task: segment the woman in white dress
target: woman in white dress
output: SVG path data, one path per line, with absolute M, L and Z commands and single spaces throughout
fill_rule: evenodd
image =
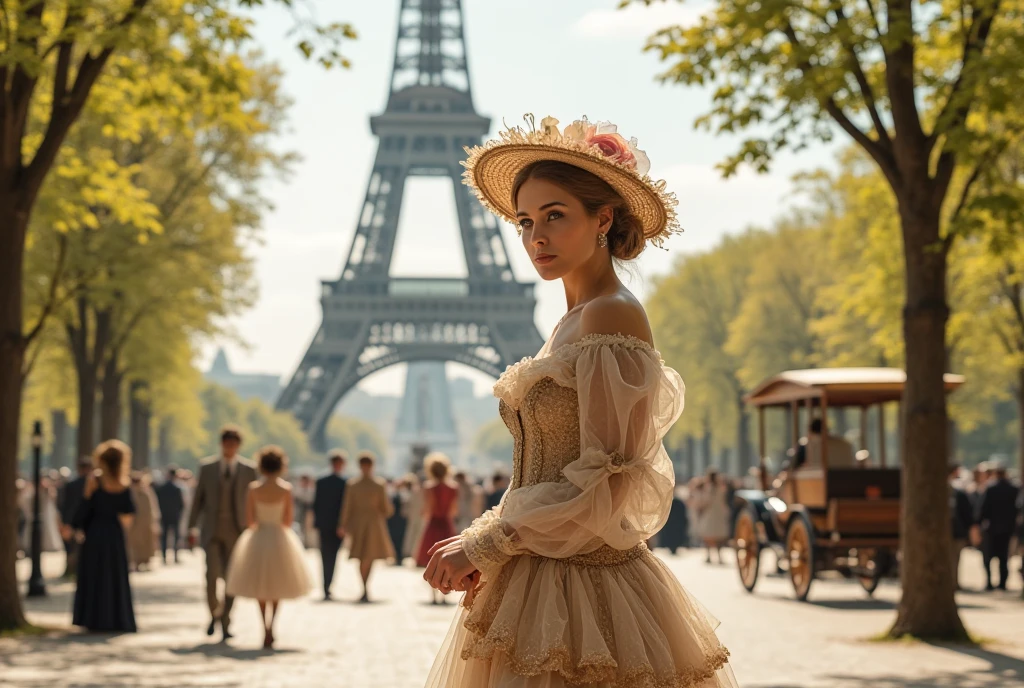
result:
M 60 531 L 60 519 L 56 504 L 55 491 L 50 478 L 44 477 L 41 480 L 40 502 L 41 544 L 41 552 L 54 552 L 63 551 L 64 547 Z M 34 508 L 34 483 L 27 481 L 19 496 L 19 506 L 24 516 L 24 525 L 22 535 L 26 556 L 31 555 L 32 539 L 32 531 Z
M 642 305 L 618 280 L 614 262 L 635 259 L 649 240 L 659 246 L 677 228 L 674 196 L 647 175 L 648 157 L 609 125 L 578 121 L 560 131 L 557 120 L 545 118 L 537 129 L 531 119 L 529 128 L 503 131 L 500 139 L 469 151 L 465 179 L 487 208 L 518 226 L 524 248 L 542 279 L 563 281 L 568 310 L 538 354 L 509 367 L 494 386 L 501 415 L 514 438 L 513 480 L 500 505 L 479 518 L 464 533 L 434 546 L 424 577 L 440 591 L 468 590 L 463 606 L 428 676 L 427 688 L 634 688 L 735 688 L 726 650 L 714 635 L 717 624 L 644 543 L 667 522 L 676 476 L 661 440 L 683 410 L 683 384 L 678 373 L 662 364 Z
M 303 597 L 312 589 L 312 579 L 305 561 L 302 543 L 291 527 L 294 516 L 294 506 L 291 485 L 281 477 L 288 462 L 287 456 L 280 447 L 269 446 L 262 448 L 255 458 L 262 478 L 250 484 L 247 499 L 247 513 L 248 527 L 239 538 L 231 555 L 226 586 L 228 595 L 257 599 L 265 632 L 264 648 L 272 649 L 274 640 L 273 628 L 281 600 Z
M 707 475 L 700 497 L 702 507 L 699 524 L 700 535 L 706 549 L 706 563 L 712 563 L 711 551 L 715 550 L 717 563 L 722 564 L 721 548 L 728 540 L 731 532 L 730 515 L 730 507 L 728 501 L 728 487 L 716 469 L 712 468 L 707 471 Z

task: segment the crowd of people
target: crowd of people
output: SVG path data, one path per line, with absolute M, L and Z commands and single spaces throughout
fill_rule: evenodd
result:
M 986 590 L 1006 590 L 1010 574 L 1009 561 L 1013 553 L 1012 543 L 1016 537 L 1018 548 L 1024 550 L 1024 490 L 1012 481 L 1005 466 L 999 462 L 983 462 L 970 471 L 952 465 L 950 473 L 950 509 L 953 540 L 953 570 L 959 572 L 962 551 L 970 545 L 982 552 Z M 998 582 L 993 583 L 992 562 L 997 564 Z M 1024 580 L 1024 557 L 1020 574 Z
M 427 456 L 421 471 L 390 480 L 374 475 L 375 457 L 368 451 L 357 456 L 358 476 L 347 477 L 345 451 L 329 452 L 327 474 L 317 479 L 304 471 L 293 485 L 284 479 L 289 459 L 281 448 L 263 447 L 250 463 L 240 453 L 243 438 L 237 427 L 222 428 L 220 452 L 200 462 L 197 472 L 174 467 L 159 471 L 130 471 L 131 449 L 117 440 L 102 443 L 89 458 L 78 462 L 76 476 L 67 469 L 46 471 L 41 479 L 40 510 L 42 552 L 67 552 L 65 577 L 77 580 L 73 623 L 93 632 L 131 632 L 136 630 L 128 572 L 144 574 L 159 560 L 165 565 L 178 564 L 182 552 L 202 548 L 205 554 L 207 599 L 210 613 L 209 636 L 219 630 L 229 639 L 231 612 L 235 596 L 256 598 L 264 621 L 265 647 L 273 647 L 273 624 L 280 601 L 306 595 L 313 586 L 303 552 L 307 548 L 321 550 L 324 599 L 329 600 L 339 553 L 347 542 L 348 558 L 357 562 L 364 590 L 359 602 L 369 602 L 368 582 L 374 562 L 425 566 L 431 546 L 455 534 L 484 511 L 497 505 L 510 482 L 505 474 L 497 472 L 486 487 L 462 471 L 453 471 L 448 456 L 436 453 Z M 18 478 L 19 557 L 30 554 L 34 499 L 34 483 Z M 447 596 L 432 591 L 435 604 L 448 604 Z
M 426 567 L 434 546 L 456 535 L 482 514 L 498 505 L 509 485 L 509 477 L 498 470 L 486 483 L 453 468 L 447 456 L 436 452 L 427 456 L 420 471 L 389 480 L 374 475 L 375 457 L 367 451 L 356 456 L 357 475 L 347 475 L 348 456 L 341 450 L 327 454 L 328 473 L 319 478 L 303 471 L 293 485 L 284 479 L 289 459 L 278 447 L 264 447 L 250 463 L 239 454 L 242 436 L 236 427 L 223 428 L 219 453 L 203 461 L 197 472 L 171 467 L 163 471 L 129 472 L 130 450 L 120 442 L 103 442 L 90 460 L 79 462 L 75 477 L 66 469 L 43 474 L 40 506 L 42 551 L 67 551 L 66 577 L 78 577 L 73 622 L 93 631 L 135 631 L 128 572 L 147 572 L 157 559 L 170 566 L 179 562 L 180 553 L 201 546 L 205 553 L 210 636 L 219 626 L 224 638 L 230 638 L 230 615 L 235 596 L 258 600 L 267 648 L 273 648 L 273 627 L 280 601 L 306 595 L 314 585 L 302 550 L 320 550 L 324 600 L 331 600 L 338 556 L 347 542 L 348 558 L 357 562 L 362 588 L 361 603 L 370 601 L 369 582 L 374 563 Z M 964 548 L 975 546 L 984 554 L 987 589 L 1007 589 L 1012 539 L 1024 540 L 1023 496 L 1000 464 L 980 464 L 972 472 L 954 467 L 950 475 L 955 567 Z M 729 478 L 714 468 L 677 486 L 666 526 L 647 544 L 672 551 L 703 546 L 707 562 L 722 563 L 721 548 L 729 545 L 738 503 L 735 493 L 757 477 Z M 30 551 L 34 485 L 19 479 L 19 537 L 24 554 Z M 448 595 L 431 588 L 432 604 L 448 604 Z

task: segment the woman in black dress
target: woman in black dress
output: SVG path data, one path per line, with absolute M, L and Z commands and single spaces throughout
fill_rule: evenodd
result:
M 95 632 L 135 632 L 136 628 L 129 580 L 125 528 L 130 525 L 135 508 L 129 488 L 126 469 L 130 464 L 130 449 L 121 441 L 111 440 L 99 445 L 93 455 L 96 471 L 88 477 L 84 489 L 83 500 L 76 519 L 76 527 L 84 532 L 85 538 L 80 550 L 74 606 L 73 624 Z

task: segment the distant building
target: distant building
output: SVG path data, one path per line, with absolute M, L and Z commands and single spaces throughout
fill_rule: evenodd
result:
M 206 380 L 217 384 L 233 391 L 242 399 L 258 398 L 273 407 L 282 387 L 280 377 L 272 374 L 246 373 L 236 373 L 231 369 L 224 349 L 219 349 L 210 368 L 203 376 Z

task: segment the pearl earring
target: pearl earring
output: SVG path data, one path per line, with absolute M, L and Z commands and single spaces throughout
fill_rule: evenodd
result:
M 600 232 L 597 237 L 597 242 L 599 247 L 606 248 L 608 245 L 608 240 L 606 234 Z

